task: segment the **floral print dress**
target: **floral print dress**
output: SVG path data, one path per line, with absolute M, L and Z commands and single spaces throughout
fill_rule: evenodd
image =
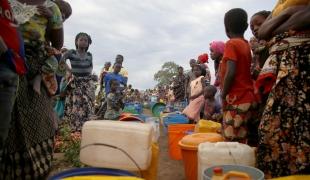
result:
M 272 41 L 273 45 L 270 49 L 270 56 L 267 60 L 258 78 L 257 86 L 266 92 L 270 92 L 264 112 L 261 121 L 259 128 L 259 133 L 260 137 L 257 155 L 257 159 L 258 167 L 265 172 L 267 178 L 273 177 L 286 176 L 294 174 L 309 174 L 310 172 L 310 116 L 309 74 L 310 70 L 310 34 L 294 34 L 287 33 L 276 36 Z

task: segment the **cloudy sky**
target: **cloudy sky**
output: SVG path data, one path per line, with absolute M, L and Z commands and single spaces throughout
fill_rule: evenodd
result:
M 89 49 L 92 53 L 94 58 L 94 71 L 98 74 L 106 61 L 114 62 L 116 54 L 120 54 L 124 55 L 124 67 L 129 71 L 129 81 L 135 88 L 144 89 L 153 87 L 156 83 L 153 79 L 154 73 L 158 71 L 163 63 L 167 61 L 173 61 L 189 70 L 188 62 L 190 58 L 196 58 L 201 54 L 205 52 L 209 53 L 209 43 L 214 40 L 227 40 L 224 29 L 223 18 L 226 11 L 232 8 L 239 7 L 245 9 L 248 13 L 249 17 L 256 12 L 262 10 L 271 10 L 274 6 L 277 0 L 263 0 L 259 1 L 255 0 L 86 0 L 68 0 L 73 9 L 73 14 L 65 23 L 65 46 L 69 48 L 73 48 L 75 35 L 79 32 L 86 32 L 90 34 L 94 42 Z M 214 72 L 212 61 L 208 64 L 212 72 Z M 249 28 L 246 35 L 248 39 L 251 35 Z

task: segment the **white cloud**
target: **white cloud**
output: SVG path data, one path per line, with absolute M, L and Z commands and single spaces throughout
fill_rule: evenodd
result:
M 276 0 L 269 1 L 239 0 L 148 0 L 141 1 L 135 0 L 68 0 L 73 8 L 73 15 L 65 22 L 65 45 L 70 48 L 74 48 L 74 41 L 75 35 L 79 32 L 86 32 L 90 34 L 93 40 L 90 50 L 94 56 L 95 72 L 98 73 L 106 61 L 114 62 L 116 54 L 122 54 L 125 58 L 124 65 L 129 72 L 129 81 L 134 87 L 142 89 L 154 87 L 155 83 L 153 80 L 153 74 L 160 69 L 161 65 L 166 61 L 172 60 L 188 69 L 189 67 L 188 62 L 190 58 L 197 58 L 198 55 L 209 51 L 209 43 L 214 40 L 226 40 L 223 22 L 223 18 L 226 11 L 231 8 L 240 7 L 248 11 L 249 17 L 255 12 L 263 9 L 268 10 L 272 9 Z M 214 72 L 212 61 L 209 65 L 212 72 Z M 247 38 L 251 34 L 247 31 Z

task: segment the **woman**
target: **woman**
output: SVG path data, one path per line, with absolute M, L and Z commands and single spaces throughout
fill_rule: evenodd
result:
M 219 73 L 218 74 L 219 70 L 220 63 L 221 61 L 224 53 L 225 43 L 222 41 L 214 41 L 210 43 L 210 56 L 211 58 L 214 62 L 215 75 L 215 79 L 214 86 L 217 87 L 217 91 L 215 97 L 215 98 L 220 105 L 222 104 L 221 99 L 220 93 L 221 94 L 220 88 Z
M 77 131 L 81 131 L 83 125 L 85 121 L 89 120 L 90 115 L 92 115 L 93 111 L 93 105 L 95 98 L 95 88 L 94 79 L 92 73 L 93 68 L 92 55 L 88 50 L 89 47 L 92 42 L 91 37 L 87 34 L 82 32 L 77 34 L 75 40 L 76 50 L 71 50 L 64 54 L 63 60 L 69 59 L 72 67 L 72 71 L 73 77 L 72 83 L 68 84 L 69 93 L 66 99 L 65 106 L 64 120 L 67 120 L 73 132 Z
M 20 77 L 16 100 L 13 114 L 11 127 L 8 138 L 6 142 L 1 164 L 0 179 L 44 179 L 52 165 L 53 149 L 53 140 L 55 133 L 55 126 L 57 118 L 54 112 L 50 95 L 55 89 L 53 85 L 55 78 L 52 78 L 53 70 L 58 69 L 54 63 L 52 56 L 46 51 L 52 48 L 46 44 L 46 38 L 51 39 L 51 44 L 54 48 L 61 49 L 63 42 L 63 33 L 61 13 L 57 5 L 49 0 L 11 0 L 10 2 L 13 10 L 20 10 L 13 13 L 18 22 L 24 39 L 25 47 L 25 53 L 27 58 L 28 68 L 28 74 L 24 76 Z M 37 86 L 33 81 L 38 77 L 42 77 L 43 86 Z M 46 33 L 48 28 L 50 33 Z
M 185 100 L 185 80 L 186 78 L 183 72 L 183 67 L 179 66 L 178 69 L 178 73 L 176 77 L 174 78 L 173 83 L 173 92 L 175 97 L 175 101 L 177 102 L 181 102 Z
M 209 57 L 207 53 L 205 53 L 199 56 L 198 57 L 197 63 L 201 65 L 204 69 L 205 68 L 206 73 L 205 78 L 205 82 L 206 86 L 209 85 L 210 85 L 211 81 L 211 75 L 208 65 L 204 63 L 208 63 L 208 61 Z
M 266 61 L 257 80 L 257 86 L 266 93 L 270 92 L 260 125 L 259 132 L 260 136 L 257 157 L 258 167 L 265 172 L 267 178 L 297 174 L 309 174 L 310 152 L 309 144 L 310 140 L 310 122 L 309 124 L 310 114 L 309 80 L 310 64 L 310 35 L 309 31 L 310 25 L 310 1 L 306 0 L 294 1 L 288 0 L 286 1 L 279 1 L 272 14 L 259 29 L 258 34 L 259 38 L 267 40 L 273 38 L 269 41 L 270 47 L 270 56 Z
M 225 43 L 222 41 L 214 41 L 210 43 L 210 56 L 211 58 L 214 62 L 214 66 L 216 77 L 217 77 L 218 72 L 220 63 L 224 53 Z M 214 85 L 216 86 L 220 85 L 218 84 L 219 85 Z M 219 82 L 214 82 L 217 83 Z

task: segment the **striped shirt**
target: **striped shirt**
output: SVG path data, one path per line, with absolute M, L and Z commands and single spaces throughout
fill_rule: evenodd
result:
M 70 50 L 67 55 L 67 58 L 65 58 L 70 60 L 73 75 L 79 77 L 88 76 L 92 74 L 93 67 L 92 58 L 92 54 L 88 52 L 87 53 L 85 57 L 81 58 L 78 53 L 74 50 Z

